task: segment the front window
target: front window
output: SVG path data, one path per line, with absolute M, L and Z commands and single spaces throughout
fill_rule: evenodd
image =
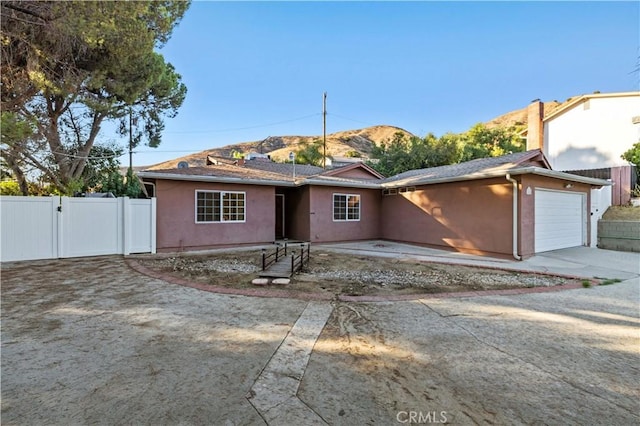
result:
M 360 195 L 354 194 L 333 194 L 333 221 L 360 221 Z
M 207 191 L 196 191 L 196 223 L 236 222 L 245 222 L 245 192 Z

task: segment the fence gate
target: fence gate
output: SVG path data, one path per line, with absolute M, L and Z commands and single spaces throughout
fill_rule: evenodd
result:
M 14 196 L 0 196 L 0 261 L 10 261 L 44 259 L 132 253 L 156 252 L 156 198 L 145 200 L 125 198 L 18 197 Z

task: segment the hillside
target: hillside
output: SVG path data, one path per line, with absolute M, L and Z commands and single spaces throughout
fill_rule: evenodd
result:
M 165 169 L 176 168 L 179 162 L 186 161 L 191 167 L 206 166 L 206 155 L 229 157 L 236 151 L 244 154 L 254 152 L 269 154 L 274 161 L 285 161 L 291 151 L 296 150 L 300 144 L 317 140 L 322 140 L 322 135 L 316 136 L 270 136 L 260 141 L 244 142 L 206 150 L 153 165 L 145 169 Z M 327 135 L 327 155 L 332 156 L 345 156 L 348 151 L 355 151 L 365 158 L 370 155 L 372 147 L 392 138 L 395 133 L 399 132 L 412 136 L 410 132 L 395 126 L 379 125 L 361 129 L 342 131 Z M 489 128 L 500 127 L 527 126 L 527 107 L 509 112 L 484 123 Z M 554 101 L 544 102 L 545 115 L 550 114 L 565 103 Z M 570 97 L 566 102 L 571 101 Z
M 163 169 L 176 168 L 179 161 L 187 161 L 191 167 L 205 166 L 207 155 L 230 157 L 233 151 L 244 153 L 255 152 L 269 154 L 274 161 L 283 161 L 288 158 L 289 152 L 296 150 L 299 144 L 316 140 L 322 140 L 322 135 L 317 136 L 271 136 L 261 141 L 245 142 L 207 150 L 185 156 L 150 166 L 146 169 Z M 348 151 L 356 151 L 361 155 L 366 157 L 371 153 L 372 147 L 392 138 L 394 134 L 398 132 L 411 135 L 408 131 L 394 126 L 379 125 L 361 129 L 338 132 L 327 135 L 327 154 L 331 156 L 345 156 Z
M 489 128 L 519 126 L 526 126 L 528 122 L 527 107 L 506 113 L 487 122 L 484 124 Z M 543 102 L 545 116 L 551 113 L 565 103 L 560 102 L 553 100 L 555 101 Z M 571 100 L 570 97 L 567 101 Z

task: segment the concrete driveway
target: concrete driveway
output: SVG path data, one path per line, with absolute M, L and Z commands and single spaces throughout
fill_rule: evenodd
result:
M 321 248 L 342 252 L 352 252 L 377 256 L 403 258 L 410 258 L 425 261 L 485 267 L 528 272 L 540 272 L 589 278 L 630 279 L 640 276 L 640 253 L 623 252 L 586 247 L 577 247 L 540 253 L 528 259 L 521 261 L 510 258 L 506 259 L 481 256 L 451 251 L 447 251 L 407 244 L 378 240 L 353 242 L 321 244 Z
M 640 420 L 640 281 L 636 278 L 608 286 L 549 293 L 373 303 L 318 302 L 222 295 L 174 285 L 133 272 L 120 256 L 33 262 L 2 266 L 2 425 L 165 424 L 202 425 L 303 424 L 408 424 L 413 423 L 492 424 L 638 424 Z

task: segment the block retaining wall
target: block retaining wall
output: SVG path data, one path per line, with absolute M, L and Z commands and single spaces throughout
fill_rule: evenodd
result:
M 640 221 L 624 221 L 598 220 L 598 248 L 621 251 L 640 252 Z

